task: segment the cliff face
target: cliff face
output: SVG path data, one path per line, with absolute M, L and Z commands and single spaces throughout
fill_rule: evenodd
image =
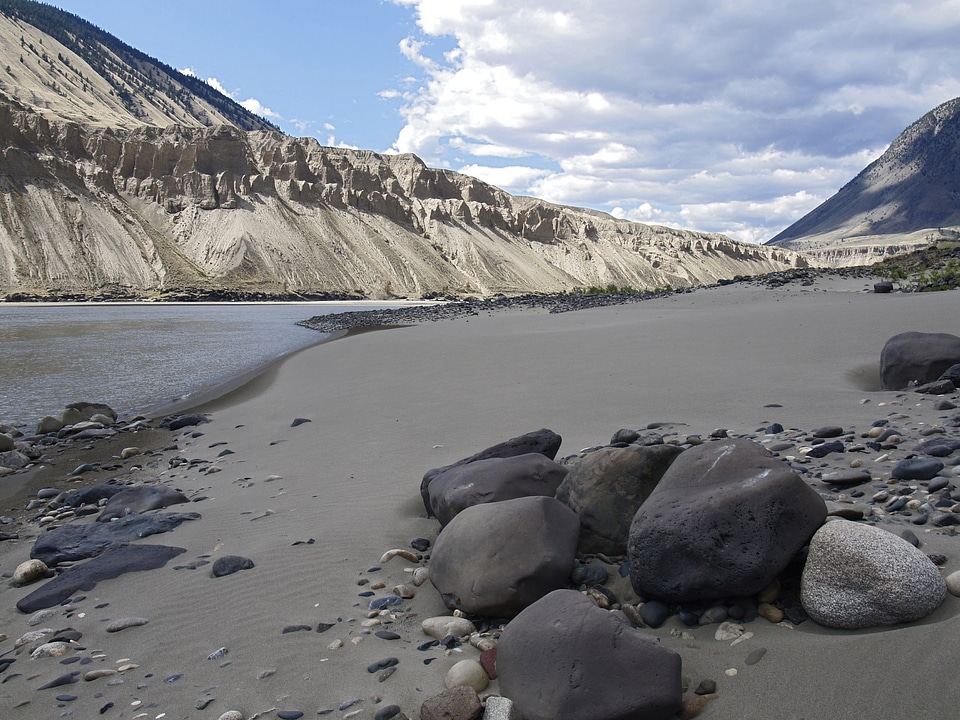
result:
M 805 261 L 790 251 L 738 243 L 725 237 L 630 223 L 599 213 L 515 197 L 473 178 L 427 167 L 417 157 L 322 147 L 314 139 L 297 139 L 271 131 L 244 132 L 232 126 L 105 128 L 52 120 L 12 103 L 0 105 L 0 292 L 95 292 L 98 287 L 117 285 L 143 295 L 181 288 L 237 290 L 243 292 L 357 293 L 372 297 L 415 296 L 431 293 L 555 292 L 590 286 L 678 287 L 799 266 Z
M 960 226 L 960 97 L 938 106 L 903 131 L 883 154 L 828 200 L 770 240 L 768 244 L 801 251 L 820 264 L 833 265 L 851 265 L 869 263 L 940 238 L 956 239 Z

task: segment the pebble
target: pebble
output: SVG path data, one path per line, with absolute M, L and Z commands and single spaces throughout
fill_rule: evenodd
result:
M 43 644 L 38 647 L 32 652 L 30 657 L 34 659 L 52 657 L 60 657 L 71 651 L 72 647 L 69 643 L 57 641 Z
M 784 620 L 784 612 L 771 603 L 760 603 L 758 607 L 758 614 L 765 619 L 772 623 L 778 623 Z
M 736 623 L 728 622 L 722 622 L 717 628 L 714 634 L 715 639 L 719 641 L 725 641 L 734 640 L 740 637 L 744 632 L 744 627 Z
M 442 640 L 449 635 L 460 637 L 471 635 L 477 631 L 476 626 L 469 619 L 450 616 L 440 616 L 424 619 L 420 626 L 425 634 L 438 640 Z
M 956 571 L 949 574 L 945 579 L 948 591 L 955 596 L 960 597 L 960 571 Z
M 370 664 L 367 668 L 368 673 L 372 674 L 384 669 L 395 666 L 399 663 L 399 659 L 395 657 L 388 657 Z
M 118 671 L 110 668 L 104 668 L 88 671 L 83 676 L 83 680 L 89 682 L 104 677 L 114 676 L 118 674 Z
M 701 696 L 689 698 L 683 700 L 681 708 L 675 716 L 680 720 L 691 720 L 701 714 L 709 702 L 709 698 Z
M 116 620 L 107 625 L 106 632 L 111 633 L 119 632 L 127 628 L 141 626 L 146 624 L 150 621 L 146 618 L 136 617 L 130 617 Z
M 386 640 L 398 640 L 402 637 L 400 635 L 391 631 L 382 630 L 374 632 L 375 636 L 381 639 Z
M 31 615 L 27 622 L 28 626 L 34 627 L 44 622 L 48 619 L 57 615 L 62 611 L 58 608 L 49 608 L 36 611 Z
M 240 711 L 234 710 L 229 710 L 224 713 L 220 716 L 218 720 L 245 720 L 243 715 Z
M 729 613 L 726 607 L 718 605 L 709 608 L 699 617 L 699 625 L 707 625 L 711 624 L 722 623 L 727 620 Z
M 695 694 L 700 695 L 705 695 L 715 693 L 717 690 L 717 686 L 716 681 L 710 679 L 706 679 L 701 681 L 694 691 Z
M 643 604 L 639 609 L 639 614 L 644 624 L 652 628 L 658 628 L 664 624 L 671 614 L 670 608 L 667 604 L 660 601 L 650 601 Z
M 12 581 L 15 585 L 26 585 L 36 581 L 44 577 L 48 571 L 47 565 L 39 559 L 31 559 L 19 564 L 13 572 Z
M 229 651 L 226 647 L 222 647 L 207 656 L 207 660 L 212 660 L 219 659 L 227 655 Z
M 466 659 L 458 662 L 452 666 L 445 676 L 444 684 L 447 689 L 463 686 L 471 687 L 479 693 L 485 690 L 489 684 L 489 677 L 483 667 L 477 660 Z
M 401 709 L 399 705 L 387 705 L 376 712 L 374 716 L 374 720 L 389 720 L 400 713 Z
M 302 717 L 303 717 L 304 713 L 298 710 L 281 710 L 277 712 L 277 717 L 281 720 L 297 720 Z
M 745 660 L 745 664 L 749 666 L 757 664 L 767 652 L 766 648 L 756 648 L 749 654 Z

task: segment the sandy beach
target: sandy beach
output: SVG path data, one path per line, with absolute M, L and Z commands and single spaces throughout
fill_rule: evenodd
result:
M 529 431 L 547 427 L 564 437 L 558 459 L 609 441 L 616 430 L 662 424 L 657 431 L 678 442 L 722 428 L 763 441 L 763 428 L 775 422 L 804 433 L 830 423 L 861 434 L 890 414 L 911 438 L 951 413 L 934 410 L 935 396 L 879 391 L 879 352 L 888 338 L 906 330 L 960 334 L 956 292 L 878 295 L 867 292 L 873 281 L 826 276 L 811 286 L 738 283 L 637 303 L 559 314 L 533 310 L 509 311 L 351 335 L 295 353 L 237 389 L 198 408 L 211 422 L 175 432 L 151 431 L 97 443 L 98 458 L 118 456 L 123 447 L 141 445 L 148 451 L 84 478 L 90 484 L 111 478 L 166 484 L 195 501 L 169 509 L 201 514 L 168 533 L 140 540 L 186 550 L 162 568 L 105 580 L 34 628 L 14 605 L 38 586 L 0 585 L 0 656 L 17 658 L 0 676 L 0 714 L 5 718 L 217 718 L 230 709 L 247 717 L 373 717 L 384 707 L 397 704 L 409 718 L 418 718 L 423 701 L 443 691 L 445 671 L 459 660 L 480 655 L 473 647 L 417 649 L 428 639 L 420 629 L 421 619 L 450 613 L 429 581 L 372 626 L 366 592 L 389 596 L 393 586 L 410 581 L 414 564 L 398 557 L 380 564 L 382 553 L 422 537 L 434 542 L 440 525 L 426 516 L 418 489 L 424 472 Z M 735 645 L 715 640 L 713 626 L 686 628 L 674 617 L 653 633 L 681 656 L 691 692 L 702 679 L 716 680 L 718 690 L 701 714 L 705 718 L 913 718 L 949 716 L 960 704 L 960 687 L 948 673 L 960 654 L 960 598 L 949 596 L 937 611 L 919 623 L 861 631 L 830 630 L 809 621 L 791 626 L 759 619 L 747 625 L 751 636 Z M 14 641 L 31 629 L 80 630 L 73 664 L 14 652 Z M 31 494 L 69 474 L 73 457 L 29 475 L 0 479 L 23 487 L 6 497 L 0 515 L 24 507 Z M 949 528 L 914 527 L 924 552 L 945 555 L 944 575 L 960 569 L 960 539 Z M 0 542 L 0 572 L 8 578 L 44 530 L 28 521 L 19 539 Z M 38 691 L 63 673 L 130 666 L 119 674 Z M 909 454 L 907 444 L 880 463 L 872 450 L 857 456 L 882 484 L 896 460 Z M 211 577 L 211 562 L 224 555 L 247 556 L 256 566 L 225 577 Z M 107 634 L 109 622 L 134 616 L 148 623 Z M 385 679 L 367 668 L 390 656 L 400 661 Z M 814 467 L 849 468 L 852 457 L 835 455 Z M 609 585 L 625 603 L 632 598 L 627 579 Z M 767 649 L 757 664 L 744 664 L 752 650 Z M 391 641 L 372 634 L 381 628 L 400 635 Z M 496 680 L 485 693 L 498 694 Z

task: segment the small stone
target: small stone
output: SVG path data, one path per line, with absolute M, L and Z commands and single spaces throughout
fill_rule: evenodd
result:
M 478 693 L 486 689 L 489 684 L 489 678 L 483 667 L 478 661 L 471 659 L 464 659 L 452 666 L 445 677 L 444 684 L 447 689 L 463 686 L 471 687 Z
M 750 666 L 754 665 L 759 662 L 766 653 L 767 652 L 766 648 L 756 648 L 749 654 L 745 660 L 746 665 Z
M 277 717 L 281 720 L 299 720 L 299 718 L 303 717 L 304 713 L 298 710 L 278 710 L 277 713 Z
M 960 597 L 960 571 L 956 571 L 949 574 L 945 579 L 948 591 L 955 596 Z
M 141 626 L 146 624 L 150 621 L 145 618 L 133 617 L 116 620 L 107 625 L 105 632 L 112 633 L 118 632 L 131 627 Z
M 717 690 L 717 682 L 711 679 L 706 679 L 701 681 L 694 691 L 695 694 L 701 695 L 714 694 Z
M 374 716 L 374 720 L 390 720 L 401 712 L 400 706 L 396 705 L 387 705 L 376 712 Z
M 765 619 L 772 623 L 778 623 L 783 621 L 784 617 L 783 611 L 771 603 L 760 603 L 758 606 L 758 614 Z
M 724 622 L 719 625 L 714 634 L 715 639 L 719 641 L 727 641 L 734 640 L 741 636 L 744 631 L 744 627 L 736 623 L 728 622 Z
M 219 558 L 213 563 L 212 574 L 215 577 L 221 577 L 230 575 L 240 571 L 255 567 L 253 561 L 245 557 L 233 555 L 228 555 Z
M 705 709 L 710 699 L 701 695 L 696 697 L 688 698 L 683 701 L 680 711 L 675 716 L 680 720 L 691 720 L 699 715 Z
M 240 711 L 234 710 L 229 710 L 221 715 L 218 720 L 244 720 L 244 715 Z
M 120 455 L 120 459 L 128 459 L 140 455 L 142 452 L 140 448 L 136 447 L 126 447 L 121 450 Z
M 461 720 L 478 720 L 484 711 L 476 691 L 467 686 L 458 686 L 439 695 L 428 699 L 421 705 L 420 714 L 421 720 L 450 720 L 454 718 Z
M 639 615 L 644 624 L 652 628 L 658 628 L 662 626 L 670 616 L 671 612 L 669 606 L 665 603 L 657 600 L 644 603 L 639 609 Z
M 375 631 L 375 636 L 381 639 L 386 640 L 398 640 L 402 637 L 400 635 L 391 631 L 381 630 L 376 632 Z
M 383 669 L 395 666 L 399 663 L 399 659 L 395 657 L 388 657 L 370 664 L 367 668 L 368 673 L 373 674 Z
M 709 608 L 700 615 L 699 622 L 700 625 L 707 625 L 711 624 L 722 623 L 727 620 L 729 613 L 726 607 L 717 605 Z
M 48 571 L 47 565 L 39 559 L 31 559 L 19 564 L 13 572 L 12 580 L 15 585 L 24 585 L 29 584 L 44 577 Z
M 66 642 L 55 641 L 43 644 L 38 647 L 32 652 L 30 657 L 34 659 L 52 657 L 60 657 L 70 652 L 72 648 L 70 644 Z
M 421 625 L 422 629 L 425 634 L 438 640 L 442 640 L 449 635 L 457 637 L 461 637 L 472 634 L 476 632 L 476 628 L 474 624 L 466 618 L 447 616 L 437 616 L 439 617 L 428 618 L 422 621 Z
M 522 717 L 512 701 L 508 698 L 497 696 L 491 696 L 487 698 L 483 718 L 485 720 L 522 720 Z

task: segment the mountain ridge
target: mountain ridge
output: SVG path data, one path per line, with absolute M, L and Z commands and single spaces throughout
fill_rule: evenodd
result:
M 197 80 L 179 83 L 185 78 L 72 15 L 29 0 L 0 0 L 0 118 L 0 293 L 12 297 L 168 297 L 188 294 L 398 297 L 548 293 L 607 286 L 637 288 L 682 287 L 804 266 L 807 261 L 792 251 L 737 242 L 724 236 L 634 223 L 591 210 L 555 205 L 535 198 L 515 197 L 475 178 L 428 166 L 414 155 L 382 155 L 371 151 L 324 147 L 314 138 L 291 138 Z M 26 16 L 52 28 L 64 43 L 27 22 Z
M 907 251 L 941 238 L 955 239 L 960 236 L 960 97 L 941 104 L 907 127 L 889 146 L 885 152 L 830 198 L 764 244 L 797 250 L 825 264 L 865 264 L 889 255 Z

